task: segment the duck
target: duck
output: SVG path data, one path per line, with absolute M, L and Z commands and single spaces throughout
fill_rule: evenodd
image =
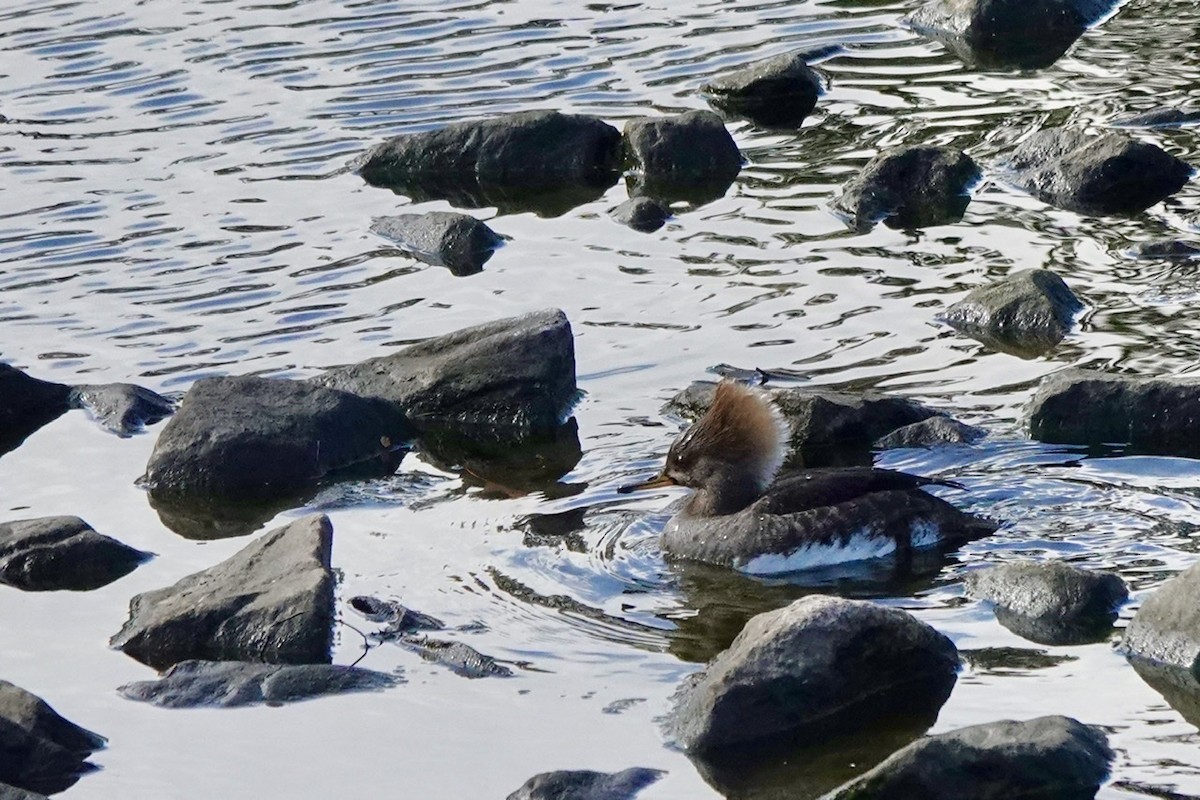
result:
M 666 557 L 711 563 L 754 575 L 775 575 L 887 557 L 909 557 L 916 551 L 937 548 L 946 550 L 996 531 L 996 523 L 964 512 L 923 489 L 934 484 L 963 489 L 958 483 L 875 467 L 830 467 L 781 472 L 790 440 L 790 428 L 765 391 L 726 379 L 718 384 L 709 410 L 671 444 L 662 470 L 655 478 L 617 488 L 620 494 L 676 486 L 692 489 L 665 526 L 659 541 Z

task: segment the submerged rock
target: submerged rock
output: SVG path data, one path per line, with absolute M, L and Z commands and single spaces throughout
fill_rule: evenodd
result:
M 1083 304 L 1057 274 L 1043 268 L 1019 271 L 991 284 L 973 290 L 963 299 L 955 303 L 939 316 L 948 325 L 996 350 L 1028 358 L 1039 356 L 1056 346 L 1073 327 L 1075 318 L 1084 308 Z
M 1200 109 L 1163 108 L 1115 120 L 1111 124 L 1118 127 L 1139 128 L 1161 128 L 1178 127 L 1195 124 L 1200 124 Z
M 247 661 L 300 664 L 329 662 L 332 639 L 334 577 L 330 565 L 332 527 L 326 515 L 309 515 L 267 533 L 216 566 L 181 579 L 173 586 L 136 595 L 130 603 L 130 618 L 110 642 L 111 646 L 150 666 L 160 670 L 185 660 Z
M 235 662 L 189 660 L 174 665 L 157 680 L 135 682 L 120 687 L 118 691 L 126 698 L 169 708 L 191 708 L 207 706 L 232 707 L 258 704 L 279 705 L 328 695 L 390 688 L 400 682 L 396 676 L 350 666 L 323 664 L 288 665 Z
M 639 232 L 648 233 L 660 229 L 672 215 L 670 208 L 664 203 L 649 197 L 632 197 L 612 210 L 611 214 L 615 220 Z
M 1152 259 L 1176 259 L 1183 260 L 1200 258 L 1200 245 L 1180 240 L 1162 240 L 1160 241 L 1136 243 L 1129 251 L 1133 257 Z
M 122 437 L 130 436 L 147 426 L 158 422 L 174 413 L 175 406 L 172 401 L 146 388 L 126 383 L 114 383 L 99 385 L 80 385 L 73 388 L 70 399 L 73 407 L 83 408 L 92 414 L 103 427 Z
M 998 620 L 1015 633 L 1034 642 L 1051 645 L 1079 644 L 1101 640 L 1111 633 L 1120 606 L 1128 597 L 1128 590 L 1123 580 L 1115 574 L 1092 572 L 1059 562 L 1031 563 L 1004 564 L 970 572 L 963 581 L 968 596 L 994 603 Z
M 72 590 L 84 591 L 102 587 L 126 575 L 152 556 L 97 532 L 81 518 L 70 516 L 61 516 L 12 521 L 0 524 L 0 582 L 28 591 Z
M 697 205 L 722 197 L 740 172 L 742 160 L 739 150 L 719 117 L 709 111 L 693 111 L 669 117 L 646 117 L 629 120 L 624 127 L 624 136 L 626 159 L 638 172 L 631 195 L 649 196 L 664 201 L 686 201 Z
M 21 370 L 4 363 L 0 363 L 0 456 L 15 449 L 29 436 L 70 409 L 71 387 L 64 385 L 40 380 L 29 376 Z
M 1106 778 L 1114 755 L 1102 730 L 1063 716 L 1047 716 L 1025 721 L 1002 721 L 972 726 L 921 739 L 905 747 L 862 776 L 829 793 L 823 800 L 922 800 L 1002 800 L 1013 797 L 1022 800 L 1086 800 L 1093 797 Z
M 782 608 L 753 617 L 730 646 L 698 674 L 690 677 L 675 694 L 674 708 L 666 722 L 667 733 L 680 746 L 702 759 L 732 757 L 781 745 L 814 744 L 835 733 L 861 729 L 886 716 L 900 714 L 935 714 L 951 690 L 960 661 L 950 640 L 906 612 L 866 602 L 811 595 Z
M 880 450 L 907 448 L 932 447 L 945 444 L 972 443 L 986 436 L 986 431 L 982 428 L 970 425 L 946 416 L 933 416 L 925 420 L 901 427 L 877 439 L 873 444 L 873 449 Z
M 489 120 L 458 122 L 439 129 L 394 137 L 366 152 L 357 170 L 369 184 L 389 188 L 416 201 L 444 199 L 459 207 L 473 208 L 495 206 L 504 213 L 531 210 L 551 217 L 597 197 L 617 182 L 620 171 L 620 132 L 597 118 L 546 111 L 514 113 Z
M 1029 420 L 1030 434 L 1036 440 L 1048 443 L 1099 446 L 1123 446 L 1130 452 L 1188 457 L 1200 457 L 1200 379 L 1149 378 L 1099 373 L 1091 370 L 1067 369 L 1044 378 L 1031 402 Z
M 1200 594 L 1200 563 L 1184 571 L 1161 586 L 1145 600 L 1126 629 L 1121 646 L 1128 655 L 1189 670 L 1200 677 L 1200 603 L 1196 602 Z
M 630 800 L 644 788 L 654 783 L 666 773 L 661 771 L 643 768 L 630 768 L 616 773 L 605 773 L 587 770 L 568 770 L 542 773 L 531 778 L 518 789 L 507 796 L 507 800 Z
M 814 108 L 823 88 L 821 78 L 808 64 L 806 51 L 776 56 L 760 61 L 715 79 L 701 87 L 711 105 L 727 113 L 743 117 L 766 126 L 799 126 Z
M 1037 132 L 1022 142 L 1002 165 L 1013 184 L 1050 205 L 1088 215 L 1130 215 L 1138 213 L 1176 193 L 1187 183 L 1193 173 L 1193 168 L 1158 147 L 1114 132 L 1093 135 L 1079 129 L 1055 128 Z
M 40 698 L 6 681 L 0 681 L 0 797 L 5 784 L 28 792 L 51 794 L 62 791 L 75 783 L 81 775 L 96 768 L 85 760 L 92 752 L 105 746 L 105 738 L 67 721 Z M 24 795 L 13 793 L 14 800 Z
M 494 659 L 461 642 L 454 642 L 432 639 L 428 637 L 408 635 L 395 640 L 404 647 L 415 652 L 428 661 L 445 666 L 458 675 L 472 679 L 488 677 L 510 677 L 514 674 L 509 668 L 497 663 Z
M 478 273 L 503 241 L 489 226 L 472 216 L 455 212 L 434 211 L 423 214 L 408 214 L 374 218 L 370 231 L 391 240 L 418 260 L 437 266 L 446 266 L 454 275 L 463 276 Z
M 834 207 L 846 215 L 851 226 L 865 232 L 881 220 L 888 228 L 901 229 L 921 228 L 960 221 L 970 200 L 969 189 L 982 177 L 979 167 L 969 156 L 954 148 L 923 146 L 900 148 L 877 155 L 844 188 Z

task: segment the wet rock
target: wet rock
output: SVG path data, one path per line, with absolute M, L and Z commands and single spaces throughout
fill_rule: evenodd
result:
M 65 385 L 44 381 L 28 376 L 24 371 L 0 362 L 0 456 L 15 449 L 29 436 L 70 409 L 71 388 Z
M 384 641 L 399 638 L 406 634 L 430 630 L 441 630 L 445 628 L 445 624 L 436 618 L 408 608 L 393 600 L 386 600 L 369 596 L 355 596 L 348 601 L 351 607 L 369 621 L 383 624 L 385 628 L 372 634 L 374 638 Z
M 1002 721 L 972 726 L 924 738 L 905 747 L 862 776 L 826 795 L 823 800 L 957 800 L 968 797 L 980 800 L 999 800 L 1018 797 L 1022 800 L 1085 800 L 1094 796 L 1106 778 L 1114 755 L 1102 730 L 1063 716 L 1047 716 L 1025 721 Z
M 1163 128 L 1178 127 L 1195 124 L 1200 124 L 1200 109 L 1163 108 L 1115 120 L 1111 124 L 1118 127 L 1139 128 Z
M 303 492 L 340 470 L 356 468 L 386 473 L 394 470 L 397 459 L 392 446 L 411 440 L 412 432 L 401 411 L 391 404 L 300 381 L 243 376 L 200 379 L 188 390 L 179 409 L 160 434 L 141 481 L 159 498 L 179 497 L 225 501 L 266 501 Z
M 1038 69 L 1050 66 L 1069 49 L 1088 27 L 1103 18 L 1115 4 L 1109 0 L 934 0 L 922 6 L 906 20 L 913 29 L 944 44 L 968 65 L 984 68 Z
M 1044 378 L 1031 402 L 1029 421 L 1031 437 L 1047 443 L 1099 446 L 1124 446 L 1127 452 L 1190 457 L 1200 456 L 1200 379 L 1149 378 L 1099 373 L 1091 370 L 1067 369 Z
M 975 289 L 940 315 L 940 319 L 960 332 L 981 342 L 993 349 L 1027 358 L 1037 357 L 1055 347 L 1073 327 L 1076 316 L 1084 309 L 1084 305 L 1057 274 L 1043 268 L 1019 271 L 991 284 Z
M 833 733 L 861 729 L 890 714 L 926 712 L 940 708 L 952 688 L 959 663 L 954 645 L 945 637 L 907 613 L 866 602 L 811 595 L 778 610 L 761 614 L 750 620 L 728 650 L 717 656 L 704 671 L 691 677 L 676 691 L 674 708 L 665 725 L 672 740 L 695 756 L 724 758 L 783 745 L 815 744 Z
M 643 789 L 660 779 L 665 772 L 643 768 L 630 768 L 616 773 L 605 773 L 587 770 L 556 771 L 539 774 L 530 779 L 518 789 L 507 796 L 507 800 L 588 800 L 629 800 Z
M 970 200 L 969 190 L 982 176 L 979 167 L 969 156 L 953 148 L 920 146 L 904 147 L 877 155 L 844 187 L 841 195 L 834 203 L 834 208 L 845 214 L 850 225 L 860 231 L 865 231 L 882 221 L 888 228 L 899 229 L 920 228 L 956 222 L 961 219 Z
M 964 423 L 947 416 L 934 416 L 922 421 L 901 427 L 881 437 L 874 442 L 873 449 L 879 450 L 930 447 L 946 444 L 972 443 L 986 436 L 986 431 L 982 428 Z
M 1050 655 L 1046 650 L 1005 647 L 991 647 L 972 650 L 961 650 L 960 654 L 965 663 L 976 671 L 1001 675 L 1006 674 L 1025 674 L 1033 671 L 1052 668 L 1078 660 L 1077 656 L 1063 655 Z
M 815 106 L 823 88 L 821 78 L 807 63 L 807 53 L 796 52 L 765 59 L 718 78 L 701 87 L 711 105 L 724 112 L 745 118 L 765 126 L 799 126 Z
M 492 657 L 483 654 L 466 644 L 409 635 L 397 640 L 402 646 L 417 653 L 426 660 L 447 667 L 456 674 L 467 678 L 502 677 L 510 677 L 514 674 L 509 668 L 497 663 Z
M 1163 240 L 1159 241 L 1138 243 L 1129 249 L 1130 255 L 1138 258 L 1183 260 L 1200 258 L 1200 245 L 1180 240 Z
M 139 661 L 160 670 L 185 660 L 254 661 L 269 663 L 329 663 L 332 640 L 334 578 L 330 566 L 332 527 L 325 515 L 309 515 L 262 535 L 233 556 L 209 569 L 185 577 L 172 586 L 137 595 L 130 603 L 130 618 L 109 643 Z
M 1184 571 L 1161 586 L 1145 600 L 1126 629 L 1121 646 L 1128 655 L 1188 670 L 1200 678 L 1200 603 L 1196 602 L 1200 594 L 1200 563 Z
M 791 438 L 787 464 L 791 466 L 820 467 L 855 463 L 861 458 L 870 464 L 870 449 L 876 440 L 902 427 L 939 416 L 938 412 L 909 399 L 868 392 L 854 394 L 819 389 L 789 388 L 771 391 L 771 395 L 790 426 Z M 711 403 L 716 384 L 711 382 L 696 382 L 672 398 L 664 408 L 664 412 L 694 419 L 702 415 Z
M 597 197 L 617 182 L 620 171 L 620 132 L 598 119 L 580 115 L 566 115 L 550 111 L 529 111 L 486 120 L 455 123 L 439 129 L 394 137 L 369 150 L 360 161 L 357 172 L 371 185 L 389 188 L 416 201 L 444 199 L 459 207 L 473 208 L 495 206 L 504 213 L 530 210 L 551 217 Z
M 73 785 L 79 777 L 96 767 L 86 761 L 90 753 L 105 746 L 105 739 L 64 719 L 40 698 L 6 681 L 0 681 L 0 791 L 5 784 L 30 792 L 48 794 L 59 792 Z
M 573 337 L 569 323 L 562 311 L 550 309 L 478 325 L 412 345 L 396 353 L 331 370 L 313 379 L 313 383 L 368 398 L 384 400 L 402 407 L 408 418 L 423 430 L 445 428 L 466 429 L 482 438 L 500 440 L 556 431 L 577 399 Z
M 1088 215 L 1130 215 L 1138 213 L 1174 194 L 1187 183 L 1193 172 L 1191 167 L 1155 145 L 1144 143 L 1114 132 L 1093 135 L 1077 129 L 1055 128 L 1037 132 L 1022 142 L 1001 166 L 1007 171 L 1010 182 L 1050 205 Z
M 994 603 L 998 620 L 1015 633 L 1038 643 L 1052 645 L 1079 644 L 1101 640 L 1111 633 L 1119 607 L 1128 597 L 1128 590 L 1123 580 L 1115 574 L 1088 571 L 1059 562 L 1044 563 L 1010 563 L 970 572 L 963 581 L 968 596 Z
M 698 205 L 722 197 L 740 172 L 742 160 L 739 150 L 719 117 L 709 111 L 693 111 L 669 117 L 646 117 L 629 120 L 624 127 L 626 159 L 638 172 L 630 194 L 651 197 L 670 202 L 685 201 Z
M 4 783 L 0 783 L 0 800 L 48 800 L 47 796 L 39 793 L 31 792 Z
M 99 385 L 80 385 L 73 388 L 70 399 L 72 406 L 84 409 L 91 413 L 104 428 L 123 437 L 131 436 L 147 426 L 158 422 L 174 413 L 175 406 L 172 401 L 146 388 L 126 383 L 114 383 Z
M 612 210 L 611 214 L 615 220 L 639 232 L 648 233 L 653 232 L 661 228 L 672 215 L 669 207 L 660 201 L 647 197 L 632 197 Z
M 472 216 L 455 212 L 434 211 L 423 214 L 408 214 L 374 218 L 370 231 L 393 241 L 420 261 L 437 266 L 446 266 L 454 275 L 463 276 L 478 273 L 503 241 L 489 226 Z
M 84 591 L 102 587 L 126 575 L 152 556 L 97 532 L 79 517 L 61 516 L 12 521 L 0 524 L 0 582 L 28 591 L 76 590 Z
M 1133 669 L 1148 686 L 1160 694 L 1170 707 L 1176 711 L 1191 725 L 1200 727 L 1200 681 L 1193 670 L 1131 655 L 1128 660 Z
M 479 431 L 460 431 L 445 428 L 425 429 L 417 445 L 425 461 L 438 468 L 462 474 L 465 483 L 485 486 L 501 495 L 510 497 L 523 496 L 536 491 L 545 493 L 548 497 L 564 494 L 558 479 L 572 470 L 583 457 L 576 420 L 572 418 L 550 431 L 539 431 L 515 440 L 480 435 Z
M 189 660 L 174 665 L 157 680 L 136 682 L 121 686 L 118 691 L 126 698 L 169 708 L 191 708 L 207 706 L 232 707 L 259 704 L 278 705 L 330 695 L 390 688 L 400 682 L 396 676 L 350 666 L 325 664 L 288 665 L 235 662 Z

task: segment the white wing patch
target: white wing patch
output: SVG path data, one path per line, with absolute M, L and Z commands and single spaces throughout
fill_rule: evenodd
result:
M 812 569 L 888 557 L 898 549 L 894 538 L 875 535 L 865 529 L 853 533 L 846 544 L 809 544 L 786 553 L 765 554 L 742 560 L 735 565 L 736 569 L 747 574 L 763 576 L 791 573 Z M 911 544 L 914 549 L 926 549 L 937 545 L 941 538 L 938 527 L 932 520 L 920 519 L 912 522 L 910 528 Z

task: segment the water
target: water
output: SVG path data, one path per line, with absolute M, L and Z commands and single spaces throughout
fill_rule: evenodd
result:
M 1022 410 L 1039 378 L 1070 365 L 1143 374 L 1189 374 L 1200 361 L 1195 263 L 1131 259 L 1132 243 L 1199 234 L 1196 185 L 1134 219 L 1092 219 L 1049 208 L 989 177 L 958 224 L 914 232 L 850 233 L 828 207 L 839 186 L 877 151 L 906 142 L 957 145 L 985 164 L 1034 127 L 1068 122 L 1100 128 L 1112 118 L 1197 98 L 1199 9 L 1131 0 L 1050 68 L 1033 73 L 978 72 L 896 24 L 914 5 L 890 2 L 639 3 L 186 1 L 118 4 L 16 2 L 0 14 L 0 358 L 59 383 L 132 381 L 169 394 L 214 373 L 302 377 L 470 324 L 552 305 L 565 309 L 576 331 L 583 458 L 556 489 L 511 497 L 408 457 L 394 479 L 333 489 L 275 523 L 321 508 L 333 518 L 340 611 L 354 594 L 393 596 L 452 625 L 477 625 L 460 639 L 514 667 L 517 678 L 468 681 L 392 645 L 369 651 L 364 666 L 403 670 L 408 683 L 384 693 L 237 711 L 165 711 L 120 699 L 114 687 L 152 673 L 106 645 L 134 593 L 166 585 L 237 551 L 245 539 L 193 542 L 169 532 L 136 486 L 157 432 L 122 441 L 72 411 L 0 460 L 2 518 L 70 513 L 159 558 L 90 595 L 3 593 L 0 621 L 1 674 L 111 741 L 70 797 L 317 797 L 405 792 L 442 797 L 499 797 L 545 769 L 647 766 L 669 771 L 644 798 L 718 797 L 687 758 L 665 747 L 655 723 L 678 681 L 727 644 L 747 617 L 812 589 L 665 566 L 656 548 L 667 495 L 625 499 L 614 486 L 656 468 L 679 425 L 658 412 L 663 400 L 717 364 L 797 370 L 818 385 L 897 392 L 946 409 L 993 432 L 980 446 L 887 454 L 884 466 L 953 477 L 971 489 L 954 500 L 1007 523 L 1000 534 L 967 547 L 932 576 L 835 589 L 909 609 L 953 638 L 969 662 L 932 730 L 1059 712 L 1108 728 L 1119 755 L 1106 799 L 1200 793 L 1200 736 L 1105 643 L 1064 649 L 1035 646 L 1004 630 L 985 608 L 963 600 L 958 578 L 978 562 L 1053 557 L 1120 572 L 1134 586 L 1134 602 L 1193 561 L 1200 506 L 1195 461 L 1098 458 L 1025 440 Z M 408 204 L 342 170 L 349 160 L 386 136 L 492 114 L 538 108 L 596 114 L 616 125 L 631 117 L 705 107 L 695 90 L 708 78 L 760 57 L 833 44 L 848 51 L 822 65 L 832 86 L 799 132 L 764 132 L 742 122 L 729 125 L 749 163 L 726 197 L 679 216 L 655 235 L 636 234 L 607 219 L 625 188 L 555 218 L 475 212 L 512 240 L 477 274 L 463 279 L 412 260 L 367 230 L 372 218 Z M 1080 331 L 1047 357 L 1026 361 L 989 351 L 933 322 L 937 311 L 986 281 L 1035 265 L 1055 269 L 1089 305 Z M 861 742 L 844 745 L 803 773 L 811 794 L 866 767 Z M 1136 133 L 1199 165 L 1196 127 Z M 335 660 L 348 664 L 362 653 L 358 634 L 340 627 Z M 795 769 L 734 790 L 765 797 L 772 782 L 799 780 Z

